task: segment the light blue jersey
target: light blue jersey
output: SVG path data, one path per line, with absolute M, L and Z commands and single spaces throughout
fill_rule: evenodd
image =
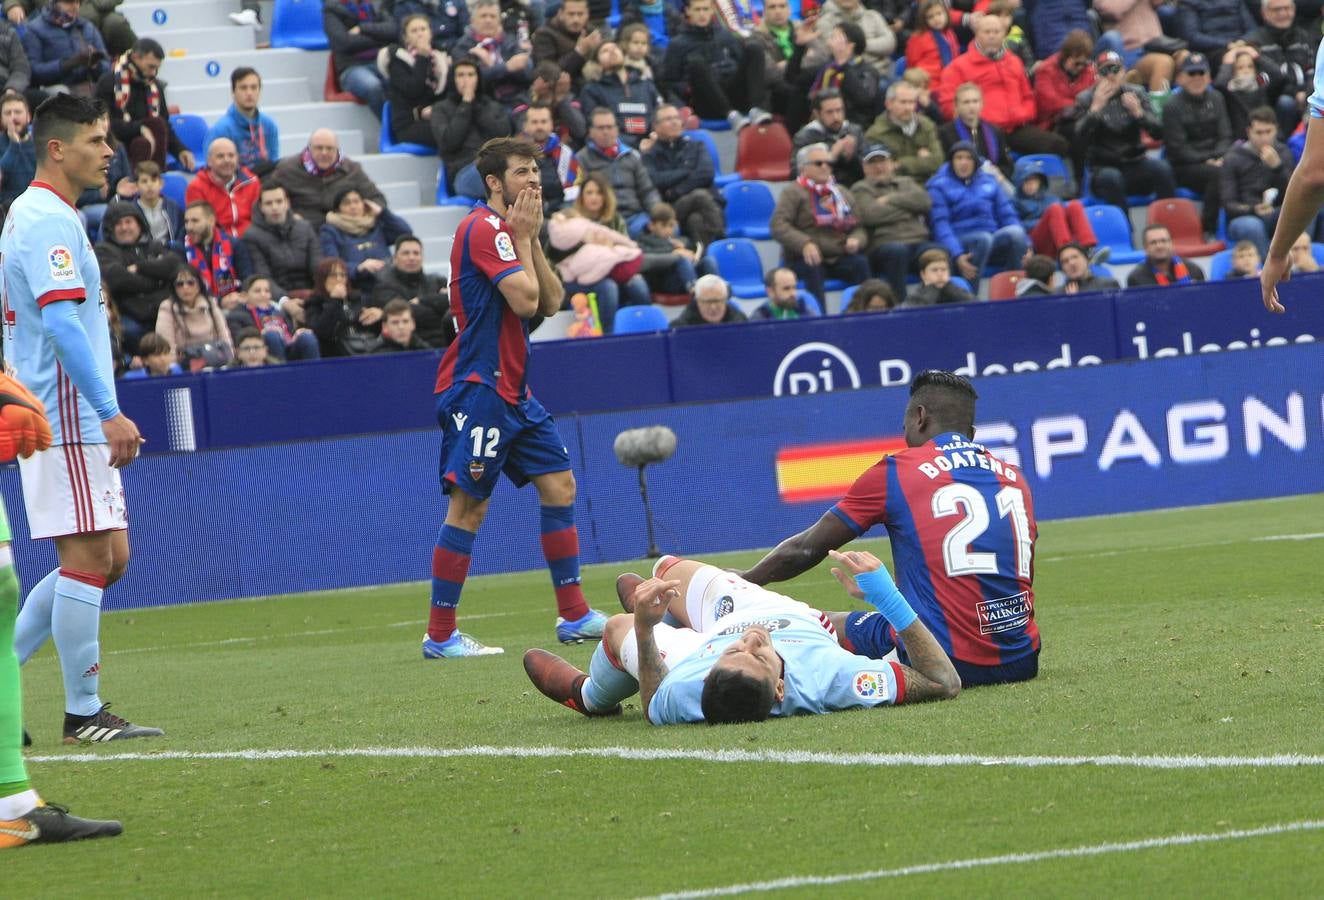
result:
M 1324 118 L 1324 42 L 1321 43 L 1317 51 L 1314 79 L 1314 91 L 1308 99 L 1308 103 L 1313 117 Z
M 826 630 L 816 611 L 803 604 L 777 595 L 769 595 L 778 598 L 757 610 L 737 611 L 717 621 L 712 638 L 672 665 L 651 701 L 648 712 L 651 723 L 661 725 L 704 721 L 700 704 L 705 676 L 724 649 L 737 640 L 748 625 L 759 624 L 769 629 L 774 647 L 785 663 L 785 697 L 772 708 L 771 716 L 816 714 L 845 709 L 893 704 L 904 697 L 904 679 L 897 664 L 855 655 L 842 648 L 834 635 Z
M 35 181 L 11 206 L 0 241 L 0 272 L 3 278 L 4 353 L 6 361 L 16 369 L 18 378 L 45 404 L 55 444 L 105 443 L 100 416 L 84 393 L 93 389 L 92 381 L 99 378 L 104 414 L 114 410 L 113 363 L 105 300 L 102 294 L 99 267 L 93 249 L 74 207 L 44 182 Z M 62 360 L 43 323 L 42 308 L 57 301 L 73 301 L 91 352 L 91 360 Z

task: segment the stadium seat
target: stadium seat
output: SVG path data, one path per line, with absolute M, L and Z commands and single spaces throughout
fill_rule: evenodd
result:
M 186 195 L 190 177 L 182 172 L 174 171 L 168 171 L 163 174 L 162 194 L 178 203 L 182 209 L 186 204 Z
M 1320 243 L 1312 243 L 1312 255 L 1318 264 L 1324 267 L 1324 244 Z
M 712 160 L 715 172 L 715 178 L 714 183 L 719 189 L 730 183 L 739 180 L 740 176 L 735 173 L 729 173 L 723 174 L 718 148 L 713 138 L 709 132 L 701 128 L 696 130 L 690 130 L 686 132 L 687 136 L 704 144 Z
M 907 62 L 905 56 L 899 56 L 894 61 L 894 70 L 893 74 L 895 79 L 899 80 L 903 76 L 907 66 Z
M 726 203 L 727 236 L 756 239 L 770 239 L 769 221 L 775 208 L 775 201 L 769 188 L 763 183 L 738 180 L 722 188 Z
M 1016 299 L 1016 285 L 1025 275 L 1024 270 L 1011 270 L 996 273 L 991 278 L 989 284 L 989 301 Z
M 1017 158 L 1014 167 L 1014 182 L 1019 184 L 1022 176 L 1029 172 L 1037 172 L 1046 179 L 1048 191 L 1063 199 L 1076 197 L 1076 188 L 1071 169 L 1063 158 L 1054 154 L 1028 154 Z
M 308 50 L 327 50 L 328 42 L 322 23 L 322 3 L 318 0 L 276 0 L 272 14 L 270 44 L 271 48 L 292 48 Z
M 342 89 L 339 83 L 337 74 L 334 68 L 332 57 L 328 55 L 326 76 L 324 82 L 323 99 L 327 102 L 361 102 L 355 95 Z
M 840 301 L 841 303 L 841 310 L 844 312 L 858 288 L 858 285 L 850 285 L 842 290 Z
M 1104 204 L 1085 208 L 1091 226 L 1101 245 L 1109 247 L 1111 252 L 1109 261 L 1115 264 L 1122 265 L 1138 263 L 1145 259 L 1145 252 L 1135 249 L 1131 235 L 1129 218 L 1126 212 L 1114 206 Z
M 199 166 L 203 165 L 206 157 L 208 126 L 204 118 L 198 115 L 181 113 L 170 117 L 170 124 L 172 129 L 186 148 L 193 153 Z
M 1213 281 L 1225 279 L 1231 270 L 1233 252 L 1230 248 L 1214 254 L 1210 259 L 1208 269 L 1208 280 Z
M 788 181 L 792 179 L 791 162 L 793 147 L 791 138 L 784 125 L 778 122 L 759 125 L 751 125 L 741 130 L 738 137 L 736 169 L 742 179 L 749 181 Z
M 1192 201 L 1179 198 L 1169 198 L 1154 201 L 1148 205 L 1147 224 L 1157 224 L 1166 226 L 1172 234 L 1174 252 L 1181 257 L 1194 257 L 1209 256 L 1226 248 L 1226 244 L 1222 239 L 1207 243 L 1203 237 L 1203 232 L 1199 213 Z
M 810 293 L 803 289 L 797 289 L 798 298 L 803 301 L 810 312 L 820 316 L 824 314 L 824 310 L 818 300 Z
M 668 317 L 661 309 L 652 305 L 634 305 L 620 308 L 615 316 L 613 334 L 627 334 L 670 330 L 670 323 Z
M 699 119 L 700 127 L 709 131 L 726 131 L 731 130 L 731 124 L 725 119 Z
M 379 134 L 379 152 L 384 153 L 402 153 L 417 156 L 436 156 L 438 151 L 425 145 L 411 142 L 396 142 L 392 133 L 391 124 L 391 104 L 389 100 L 384 102 L 383 106 L 381 126 Z
M 438 179 L 436 195 L 436 205 L 441 206 L 460 206 L 471 207 L 477 199 L 461 195 L 452 195 L 447 185 L 446 171 L 444 162 L 438 162 Z
M 759 298 L 767 296 L 763 278 L 763 269 L 758 251 L 752 241 L 744 238 L 729 238 L 718 241 L 711 245 L 706 255 L 714 260 L 720 276 L 730 284 L 733 296 L 741 298 Z

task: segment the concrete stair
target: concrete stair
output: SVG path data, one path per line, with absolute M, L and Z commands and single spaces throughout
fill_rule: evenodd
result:
M 251 49 L 240 51 L 204 47 L 181 56 L 167 58 L 162 67 L 161 77 L 167 81 L 171 89 L 217 83 L 225 85 L 228 97 L 229 74 L 234 68 L 251 65 L 260 71 L 264 81 L 291 78 L 303 78 L 308 84 L 313 99 L 321 99 L 329 51 L 307 51 L 295 49 L 266 49 L 256 52 Z M 239 31 L 243 30 L 231 25 L 226 27 Z
M 160 40 L 166 34 L 182 30 L 194 30 L 212 28 L 240 31 L 246 30 L 252 35 L 253 29 L 243 29 L 233 24 L 228 17 L 229 13 L 238 11 L 238 5 L 217 0 L 161 0 L 150 3 L 125 3 L 116 10 L 125 16 L 139 35 L 148 35 Z
M 337 132 L 339 138 L 342 154 L 361 162 L 364 157 L 365 141 L 362 130 L 352 129 Z M 307 145 L 311 132 L 304 132 L 293 134 L 286 134 L 282 127 L 280 138 L 280 157 L 284 157 L 300 153 Z
M 167 91 L 168 100 L 185 112 L 203 109 L 225 109 L 232 101 L 228 73 L 224 79 L 219 79 L 204 85 L 168 86 Z M 305 77 L 276 79 L 262 79 L 262 109 L 265 113 L 267 106 L 280 106 L 313 103 L 310 87 Z

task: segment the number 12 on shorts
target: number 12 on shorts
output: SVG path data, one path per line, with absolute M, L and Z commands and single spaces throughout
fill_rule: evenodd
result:
M 496 427 L 485 428 L 479 424 L 469 430 L 469 436 L 472 442 L 472 457 L 496 458 L 497 454 L 497 447 L 500 436 L 500 430 Z

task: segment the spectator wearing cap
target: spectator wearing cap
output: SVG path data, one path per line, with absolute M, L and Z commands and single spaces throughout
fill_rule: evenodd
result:
M 943 150 L 934 122 L 918 111 L 918 89 L 907 81 L 896 81 L 889 85 L 885 93 L 885 110 L 864 133 L 867 140 L 887 146 L 896 161 L 898 172 L 919 179 L 927 179 L 936 173 L 943 162 Z
M 860 152 L 865 142 L 861 127 L 847 118 L 844 99 L 836 88 L 823 88 L 812 99 L 812 120 L 794 134 L 792 157 L 801 149 L 812 144 L 823 143 L 828 145 L 834 179 L 843 184 L 851 184 L 863 177 Z
M 843 279 L 849 284 L 858 284 L 869 276 L 869 263 L 863 252 L 869 236 L 860 223 L 847 190 L 837 183 L 831 173 L 830 149 L 826 144 L 818 143 L 802 148 L 797 155 L 798 179 L 781 192 L 769 224 L 772 236 L 781 246 L 785 262 L 804 282 L 807 288 L 822 304 L 825 300 L 825 279 L 830 278 Z
M 1202 53 L 1191 53 L 1183 62 L 1178 84 L 1182 89 L 1171 96 L 1162 111 L 1163 135 L 1167 161 L 1172 165 L 1176 184 L 1202 194 L 1202 228 L 1207 235 L 1217 232 L 1220 203 L 1219 189 L 1221 160 L 1232 144 L 1232 132 L 1225 99 L 1218 91 L 1211 89 L 1211 74 L 1208 59 Z
M 955 95 L 957 88 L 968 82 L 976 84 L 983 90 L 987 119 L 1007 133 L 1010 149 L 1021 154 L 1049 153 L 1065 157 L 1069 151 L 1069 143 L 1063 136 L 1035 127 L 1036 111 L 1034 95 L 1022 60 L 1004 46 L 1008 23 L 1001 15 L 984 15 L 975 26 L 975 37 L 966 51 L 943 70 L 937 91 L 937 98 L 944 116 L 950 119 L 955 115 Z
M 981 160 L 991 165 L 1009 179 L 1013 171 L 1013 162 L 1006 143 L 1006 135 L 1001 129 L 983 117 L 983 92 L 977 84 L 967 83 L 958 87 L 955 96 L 955 118 L 938 128 L 938 136 L 945 152 L 958 141 L 964 141 L 972 144 Z
M 1297 8 L 1293 0 L 1262 0 L 1260 6 L 1265 25 L 1246 35 L 1247 43 L 1258 49 L 1258 66 L 1268 74 L 1270 97 L 1277 113 L 1282 135 L 1290 134 L 1300 120 L 1308 97 L 1314 89 L 1316 48 L 1320 41 L 1318 28 L 1314 34 L 1297 22 Z
M 980 169 L 974 148 L 969 142 L 956 142 L 948 152 L 948 160 L 925 186 L 933 201 L 931 216 L 934 238 L 942 244 L 955 262 L 957 273 L 974 285 L 987 267 L 997 271 L 1019 267 L 1027 252 L 1028 238 L 1014 207 L 996 178 Z
M 897 173 L 897 165 L 886 145 L 874 144 L 867 147 L 863 154 L 865 177 L 851 185 L 851 195 L 860 223 L 868 232 L 867 254 L 872 272 L 887 281 L 897 296 L 904 296 L 907 279 L 918 256 L 933 244 L 927 221 L 933 201 L 926 190 L 912 178 Z
M 82 97 L 90 97 L 99 78 L 110 71 L 109 57 L 103 38 L 92 23 L 79 16 L 79 0 L 52 0 L 38 15 L 31 17 L 20 32 L 23 47 L 31 68 L 31 86 L 42 88 L 61 86 L 69 92 Z
M 1192 51 L 1212 55 L 1220 56 L 1235 44 L 1244 43 L 1244 37 L 1256 29 L 1256 23 L 1244 0 L 1179 0 L 1177 7 L 1177 31 L 1187 42 Z
M 1171 167 L 1167 161 L 1148 157 L 1141 136 L 1142 129 L 1154 137 L 1162 137 L 1162 125 L 1143 87 L 1124 82 L 1124 65 L 1121 56 L 1114 51 L 1104 51 L 1095 62 L 1100 80 L 1077 99 L 1076 138 L 1085 148 L 1085 161 L 1091 177 L 1091 192 L 1109 204 L 1126 209 L 1128 194 L 1152 192 L 1161 198 L 1174 196 L 1175 184 Z

